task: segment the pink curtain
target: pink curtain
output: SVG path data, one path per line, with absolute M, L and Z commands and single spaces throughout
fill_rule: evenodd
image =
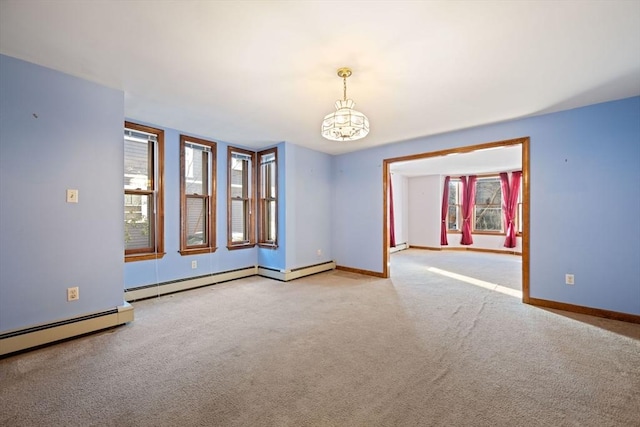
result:
M 390 247 L 396 247 L 395 235 L 395 231 L 394 208 L 393 195 L 392 182 L 392 178 L 391 174 L 388 175 L 389 197 L 389 223 L 390 243 Z
M 462 207 L 463 215 L 462 234 L 461 245 L 471 245 L 473 242 L 471 231 L 471 217 L 473 214 L 473 210 L 475 195 L 475 185 L 477 178 L 476 176 L 469 176 L 468 178 L 463 176 L 464 177 L 460 177 L 462 185 Z
M 518 202 L 519 193 L 522 171 L 512 172 L 511 181 L 511 185 L 509 185 L 508 173 L 500 173 L 502 196 L 502 205 L 503 215 L 505 223 L 506 235 L 504 247 L 511 248 L 517 247 L 516 246 L 517 241 L 516 236 L 515 221 Z
M 442 204 L 441 213 L 441 234 L 440 245 L 448 245 L 447 234 L 447 230 L 448 228 L 447 223 L 448 207 L 449 190 L 450 176 L 446 176 L 444 180 L 444 184 Z

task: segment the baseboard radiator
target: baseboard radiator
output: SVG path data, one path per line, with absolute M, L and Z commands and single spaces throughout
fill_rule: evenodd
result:
M 257 275 L 282 281 L 287 281 L 314 274 L 334 269 L 336 266 L 334 261 L 288 270 L 278 270 L 260 266 L 254 266 L 228 271 L 195 277 L 125 289 L 125 300 L 131 302 L 138 300 L 155 297 L 201 287 Z
M 134 310 L 130 304 L 126 303 L 121 306 L 105 311 L 89 314 L 64 320 L 22 329 L 15 330 L 0 334 L 0 357 L 9 354 L 71 338 L 124 324 L 134 320 Z
M 127 302 L 120 306 L 109 310 L 27 328 L 11 331 L 0 334 L 0 357 L 6 355 L 98 331 L 134 321 L 134 308 Z M 125 301 L 133 301 L 158 296 L 253 276 L 258 275 L 286 282 L 294 279 L 335 269 L 337 264 L 333 261 L 289 270 L 278 270 L 265 267 L 255 266 L 186 279 L 125 289 Z
M 311 275 L 335 269 L 337 264 L 333 261 L 332 261 L 322 263 L 288 270 L 278 270 L 259 266 L 257 274 L 261 276 L 283 281 L 288 281 Z
M 215 284 L 251 276 L 257 275 L 258 269 L 257 265 L 244 268 L 190 278 L 189 278 L 125 289 L 125 300 L 130 302 L 143 299 L 154 297 Z
M 390 248 L 390 253 L 393 253 L 401 251 L 409 248 L 409 245 L 406 243 L 400 243 L 395 246 Z

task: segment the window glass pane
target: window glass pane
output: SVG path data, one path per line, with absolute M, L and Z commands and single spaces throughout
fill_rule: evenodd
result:
M 243 200 L 231 200 L 231 238 L 232 242 L 239 242 L 248 241 L 248 236 L 247 234 L 248 230 L 246 226 L 246 222 L 247 214 L 246 216 L 245 205 L 248 203 Z
M 501 184 L 499 178 L 491 178 L 489 179 L 479 179 L 476 183 L 474 229 L 480 231 L 502 231 L 503 220 L 502 219 L 502 203 Z
M 520 185 L 519 190 L 519 195 L 517 209 L 517 218 L 516 222 L 517 226 L 517 231 L 518 233 L 522 233 L 523 229 L 523 202 L 522 204 L 523 197 L 523 185 Z
M 267 164 L 272 163 L 275 161 L 276 155 L 273 151 L 272 153 L 264 154 L 261 157 L 261 164 Z
M 248 190 L 247 186 L 249 165 L 249 161 L 245 159 L 238 159 L 234 157 L 232 159 L 231 182 L 231 198 L 242 198 L 246 197 Z
M 476 206 L 475 211 L 475 230 L 482 231 L 502 231 L 502 212 L 501 208 Z
M 448 215 L 447 226 L 449 230 L 458 230 L 458 220 L 457 216 L 458 209 L 457 205 L 449 205 L 448 208 Z
M 124 189 L 135 189 L 146 190 L 150 189 L 151 181 L 150 176 L 151 170 L 150 163 L 151 157 L 149 141 L 125 136 L 124 145 Z
M 501 206 L 501 185 L 499 179 L 479 179 L 476 183 L 475 205 L 488 205 Z
M 268 201 L 267 204 L 267 209 L 265 209 L 266 219 L 265 217 L 266 227 L 266 237 L 267 241 L 274 242 L 276 241 L 276 220 L 277 216 L 276 207 L 276 201 Z
M 517 218 L 517 231 L 518 233 L 522 233 L 523 225 L 523 212 L 522 214 L 523 205 L 522 203 L 518 203 L 517 209 L 518 207 Z
M 261 156 L 260 164 L 261 168 L 261 175 L 260 180 L 262 184 L 262 188 L 260 189 L 262 197 L 267 198 L 276 198 L 276 157 L 275 153 L 271 153 Z
M 277 198 L 276 189 L 277 184 L 276 179 L 276 164 L 273 162 L 269 164 L 268 169 L 268 180 L 269 184 L 267 193 L 269 198 Z
M 205 178 L 206 176 L 206 169 L 208 166 L 207 152 L 205 152 L 204 147 L 196 146 L 185 146 L 185 194 L 207 194 Z
M 453 205 L 458 204 L 458 187 L 459 181 L 455 181 L 451 180 L 449 183 L 448 203 L 449 205 Z
M 186 199 L 187 242 L 187 246 L 202 245 L 208 244 L 207 227 L 207 197 L 191 197 Z
M 139 195 L 125 194 L 124 208 L 125 210 L 125 249 L 136 249 L 149 248 L 153 247 L 154 237 L 151 231 L 151 217 L 153 210 L 153 200 L 151 195 Z
M 458 220 L 459 204 L 460 203 L 459 198 L 460 180 L 450 180 L 449 184 L 448 203 L 447 226 L 447 230 L 459 230 Z
M 261 229 L 262 229 L 261 242 L 276 242 L 276 200 L 263 200 L 262 220 Z

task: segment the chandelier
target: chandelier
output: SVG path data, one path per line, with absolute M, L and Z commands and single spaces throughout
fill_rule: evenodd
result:
M 347 99 L 347 91 L 346 80 L 352 73 L 350 68 L 344 67 L 337 70 L 337 75 L 343 79 L 343 99 L 336 101 L 335 105 L 336 111 L 326 115 L 322 123 L 322 136 L 330 140 L 337 141 L 351 141 L 363 138 L 369 133 L 369 122 L 366 116 L 362 113 L 353 109 L 356 103 L 351 99 Z

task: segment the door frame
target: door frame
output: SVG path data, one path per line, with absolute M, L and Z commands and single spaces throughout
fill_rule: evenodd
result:
M 522 169 L 523 210 L 522 219 L 523 223 L 522 232 L 522 303 L 530 303 L 529 273 L 530 269 L 530 226 L 529 222 L 530 218 L 530 137 L 524 137 L 519 138 L 441 150 L 385 159 L 383 161 L 382 175 L 383 199 L 383 271 L 382 275 L 385 279 L 390 277 L 390 250 L 389 243 L 390 239 L 389 226 L 389 187 L 390 165 L 397 162 L 444 156 L 456 153 L 461 154 L 491 148 L 510 146 L 520 144 L 522 148 L 522 157 L 521 161 Z

